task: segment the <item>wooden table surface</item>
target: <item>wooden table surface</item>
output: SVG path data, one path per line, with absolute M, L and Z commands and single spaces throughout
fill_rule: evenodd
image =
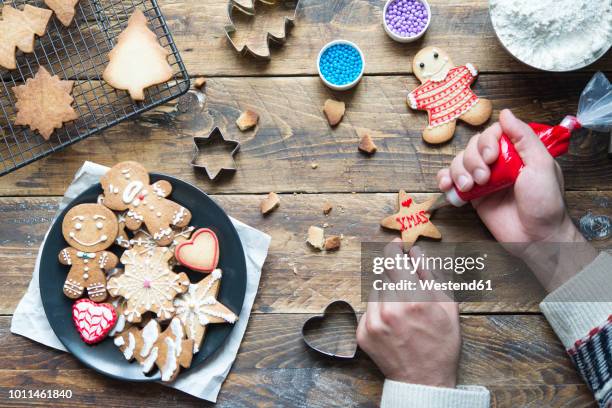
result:
M 273 236 L 250 322 L 235 364 L 219 395 L 219 407 L 277 406 L 316 407 L 378 405 L 383 377 L 365 354 L 353 362 L 328 361 L 306 350 L 299 333 L 304 319 L 319 313 L 330 300 L 344 298 L 361 311 L 365 310 L 360 298 L 360 241 L 389 241 L 395 234 L 380 230 L 378 220 L 394 210 L 397 190 L 403 187 L 420 200 L 436 192 L 435 174 L 459 152 L 476 130 L 460 124 L 452 143 L 437 147 L 425 145 L 419 136 L 427 115 L 410 111 L 405 104 L 406 92 L 418 84 L 411 72 L 411 58 L 422 46 L 437 45 L 448 50 L 457 64 L 474 63 L 482 72 L 474 88 L 479 95 L 493 100 L 495 119 L 502 108 L 510 108 L 523 119 L 557 124 L 565 114 L 575 113 L 580 92 L 595 70 L 611 71 L 611 53 L 584 72 L 557 74 L 536 72 L 515 61 L 499 44 L 491 27 L 486 0 L 430 0 L 434 18 L 428 33 L 420 43 L 404 45 L 391 41 L 380 26 L 384 0 L 302 0 L 296 25 L 284 47 L 274 49 L 272 62 L 264 63 L 235 55 L 224 35 L 227 0 L 159 0 L 190 75 L 208 77 L 203 105 L 194 93 L 103 132 L 0 179 L 0 405 L 149 407 L 202 406 L 201 400 L 156 384 L 134 386 L 106 378 L 81 365 L 76 359 L 10 333 L 11 315 L 29 283 L 40 242 L 75 171 L 87 160 L 108 165 L 124 160 L 138 160 L 150 169 L 180 177 L 211 193 L 229 214 Z M 594 407 L 590 393 L 577 374 L 536 304 L 516 302 L 462 304 L 463 351 L 459 382 L 488 386 L 496 407 Z M 573 140 L 569 154 L 559 160 L 566 178 L 568 206 L 575 221 L 588 212 L 612 216 L 612 160 L 607 158 L 608 137 L 581 132 Z M 356 90 L 339 94 L 324 87 L 316 74 L 315 58 L 322 45 L 339 37 L 359 43 L 367 56 L 366 75 Z M 213 126 L 219 126 L 227 136 L 243 143 L 237 158 L 238 173 L 214 183 L 190 167 L 193 135 L 207 135 Z M 471 209 L 438 211 L 435 220 L 446 241 L 489 241 L 493 239 Z M 342 249 L 335 253 L 315 253 L 304 243 L 308 226 L 329 223 L 328 233 L 344 234 Z M 49 389 L 72 389 L 72 400 L 8 400 L 9 389 Z M 347 101 L 347 113 L 341 125 L 331 130 L 321 112 L 324 100 L 331 97 Z M 262 116 L 257 130 L 241 134 L 233 124 L 240 112 L 250 107 Z M 281 207 L 269 217 L 262 218 L 257 207 L 263 195 L 271 190 L 281 194 Z M 356 148 L 361 132 L 371 132 L 380 150 L 370 159 L 358 153 Z M 320 209 L 328 201 L 335 209 L 326 218 Z M 596 243 L 599 248 L 610 248 L 610 240 Z

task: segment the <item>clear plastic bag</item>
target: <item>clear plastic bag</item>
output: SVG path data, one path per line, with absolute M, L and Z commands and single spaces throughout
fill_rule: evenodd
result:
M 612 86 L 606 76 L 601 72 L 597 72 L 582 92 L 579 103 L 577 118 L 581 126 L 593 130 L 601 132 L 606 132 L 612 130 Z

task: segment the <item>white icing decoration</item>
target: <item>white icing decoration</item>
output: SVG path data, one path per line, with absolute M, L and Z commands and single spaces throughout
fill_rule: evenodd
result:
M 123 192 L 122 199 L 124 203 L 128 204 L 132 203 L 132 202 L 140 192 L 144 186 L 142 182 L 138 181 L 131 181 L 126 187 Z
M 180 209 L 175 213 L 172 221 L 172 225 L 176 225 L 180 223 L 184 218 L 185 214 L 185 209 L 184 207 L 180 207 Z
M 119 347 L 125 344 L 123 337 L 119 336 L 114 338 L 114 344 L 118 347 Z
M 125 328 L 126 320 L 124 315 L 118 315 L 116 323 L 114 327 L 108 335 L 113 336 L 118 333 L 122 332 Z M 116 308 L 118 302 L 113 302 L 113 304 Z
M 165 197 L 166 195 L 164 190 L 156 183 L 152 185 L 152 186 L 154 193 L 159 197 Z
M 143 344 L 140 353 L 140 357 L 146 357 L 151 351 L 151 349 L 158 338 L 159 333 L 158 328 L 158 324 L 155 320 L 151 320 L 143 329 L 141 333 L 142 334 Z
M 124 356 L 127 360 L 131 360 L 133 357 L 133 355 L 136 343 L 133 335 L 130 331 L 128 334 L 128 345 L 125 349 L 124 352 Z
M 174 373 L 178 368 L 178 363 L 176 351 L 176 345 L 171 338 L 167 337 L 166 336 L 165 341 L 167 347 L 166 360 L 164 364 L 160 368 L 162 376 L 162 381 L 169 381 L 172 377 Z
M 151 371 L 153 365 L 157 359 L 158 355 L 158 347 L 154 347 L 148 357 L 143 361 L 142 365 L 143 373 L 147 373 Z
M 98 244 L 107 240 L 108 237 L 106 235 L 102 235 L 99 239 L 91 243 L 89 243 L 79 240 L 76 236 L 74 232 L 70 232 L 69 235 L 70 238 L 81 245 L 86 246 L 93 246 Z

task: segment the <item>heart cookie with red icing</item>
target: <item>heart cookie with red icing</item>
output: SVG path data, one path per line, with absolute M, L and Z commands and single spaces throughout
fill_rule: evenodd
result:
M 193 270 L 201 272 L 209 273 L 217 267 L 219 256 L 219 248 L 217 236 L 213 231 L 207 228 L 201 228 L 196 231 L 189 240 L 178 245 L 175 249 L 175 258 L 183 265 Z
M 112 305 L 107 303 L 96 303 L 87 299 L 81 299 L 74 303 L 72 309 L 73 320 L 76 328 L 84 342 L 90 344 L 94 344 L 100 342 L 105 338 L 115 325 L 117 320 L 117 315 Z

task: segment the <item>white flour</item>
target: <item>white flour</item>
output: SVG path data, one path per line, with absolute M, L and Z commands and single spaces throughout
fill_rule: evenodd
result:
M 569 70 L 582 64 L 589 63 L 608 48 L 612 42 L 612 0 L 490 0 L 492 22 L 503 44 L 521 60 L 531 65 L 542 69 L 558 71 Z

